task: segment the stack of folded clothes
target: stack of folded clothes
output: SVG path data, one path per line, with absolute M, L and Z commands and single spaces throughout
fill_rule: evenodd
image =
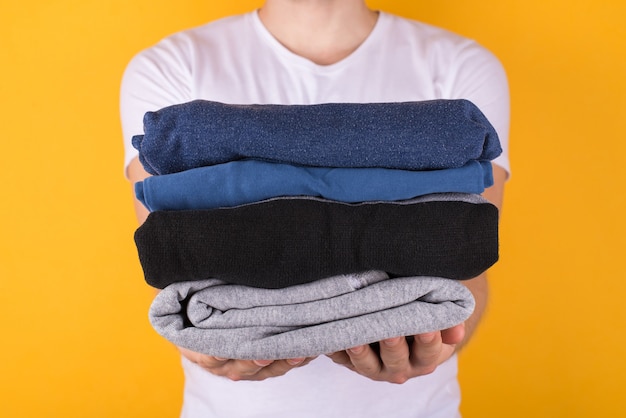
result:
M 479 195 L 493 183 L 490 161 L 501 152 L 496 132 L 477 107 L 467 100 L 439 100 L 397 103 L 294 105 L 234 105 L 198 100 L 147 113 L 144 118 L 144 134 L 132 138 L 142 164 L 152 176 L 135 185 L 136 196 L 151 212 L 134 236 L 146 282 L 162 290 L 151 305 L 150 321 L 158 333 L 179 346 L 219 357 L 246 359 L 274 359 L 315 356 L 402 335 L 412 335 L 448 328 L 466 320 L 475 308 L 472 294 L 458 281 L 475 277 L 495 263 L 498 257 L 498 209 Z

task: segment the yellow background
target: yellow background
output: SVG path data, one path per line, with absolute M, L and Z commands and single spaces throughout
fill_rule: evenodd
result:
M 0 414 L 4 417 L 173 417 L 178 413 L 182 378 L 175 350 L 153 332 L 146 319 L 152 293 L 143 282 L 132 239 L 135 224 L 130 188 L 122 176 L 122 141 L 117 111 L 120 75 L 131 56 L 169 33 L 232 13 L 246 11 L 260 5 L 260 1 L 158 0 L 2 0 L 0 15 L 0 321 Z M 512 96 L 511 158 L 514 172 L 506 191 L 502 225 L 501 260 L 492 272 L 492 304 L 473 344 L 461 355 L 465 417 L 626 417 L 626 324 L 625 225 L 626 4 L 623 0 L 371 1 L 371 6 L 446 27 L 479 41 L 499 55 L 509 74 Z

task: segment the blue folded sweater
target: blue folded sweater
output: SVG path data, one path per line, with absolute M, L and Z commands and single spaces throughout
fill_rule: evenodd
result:
M 493 183 L 491 162 L 470 161 L 462 167 L 437 170 L 419 171 L 376 168 L 348 168 L 308 167 L 254 160 L 241 160 L 210 166 L 196 168 L 173 174 L 153 176 L 135 184 L 136 197 L 151 211 L 165 210 L 209 209 L 242 205 L 280 196 L 299 196 L 303 195 L 321 197 L 341 202 L 386 201 L 404 200 L 431 193 L 458 192 L 480 194 Z
M 496 131 L 483 114 L 472 102 L 463 99 L 453 100 L 440 100 L 388 103 L 334 103 L 311 105 L 236 105 L 200 100 L 174 105 L 144 115 L 144 134 L 133 136 L 132 142 L 146 171 L 153 175 L 179 172 L 194 168 L 248 158 L 318 167 L 372 167 L 423 170 L 460 167 L 472 160 L 490 161 L 502 152 Z

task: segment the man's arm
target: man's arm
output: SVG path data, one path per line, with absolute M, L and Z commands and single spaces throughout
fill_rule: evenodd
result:
M 476 278 L 463 282 L 472 293 L 476 301 L 476 307 L 474 312 L 465 323 L 465 337 L 456 347 L 457 352 L 465 343 L 469 341 L 481 319 L 488 302 L 488 288 L 487 271 Z M 483 193 L 483 196 L 497 207 L 501 214 L 504 194 L 504 187 L 507 177 L 507 173 L 501 166 L 493 165 L 493 170 L 494 184 Z
M 225 377 L 235 381 L 240 380 L 263 380 L 272 377 L 283 375 L 295 367 L 299 367 L 309 363 L 313 358 L 300 358 L 284 360 L 240 360 L 224 359 L 206 355 L 189 350 L 181 347 L 177 347 L 181 354 L 191 361 L 199 365 L 209 372 L 213 374 Z M 137 157 L 129 163 L 127 170 L 127 176 L 134 188 L 135 183 L 144 179 L 150 175 L 143 168 Z M 142 224 L 146 219 L 149 213 L 142 203 L 136 199 L 133 192 L 133 199 L 135 211 L 139 224 Z
M 342 365 L 366 377 L 380 381 L 387 381 L 393 383 L 403 383 L 411 378 L 432 373 L 440 364 L 447 360 L 464 345 L 469 341 L 479 323 L 487 304 L 488 294 L 487 272 L 472 279 L 461 282 L 472 292 L 476 302 L 475 309 L 471 316 L 463 323 L 446 330 L 417 335 L 410 345 L 404 337 L 391 338 L 380 342 L 380 354 L 376 353 L 372 348 L 365 345 L 328 355 L 334 362 Z M 494 185 L 485 191 L 483 196 L 495 205 L 501 210 L 502 206 L 504 186 L 507 174 L 501 167 L 494 165 Z

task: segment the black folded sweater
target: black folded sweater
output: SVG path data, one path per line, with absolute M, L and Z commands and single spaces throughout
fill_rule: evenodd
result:
M 427 196 L 403 202 L 371 202 L 350 204 L 313 198 L 278 198 L 236 207 L 206 210 L 160 211 L 151 212 L 145 223 L 136 230 L 135 237 L 139 257 L 147 283 L 159 289 L 175 282 L 217 278 L 232 283 L 265 288 L 278 288 L 305 283 L 331 276 L 373 270 L 382 270 L 393 276 L 434 276 L 460 280 L 476 277 L 498 260 L 498 209 L 478 195 L 453 193 Z

